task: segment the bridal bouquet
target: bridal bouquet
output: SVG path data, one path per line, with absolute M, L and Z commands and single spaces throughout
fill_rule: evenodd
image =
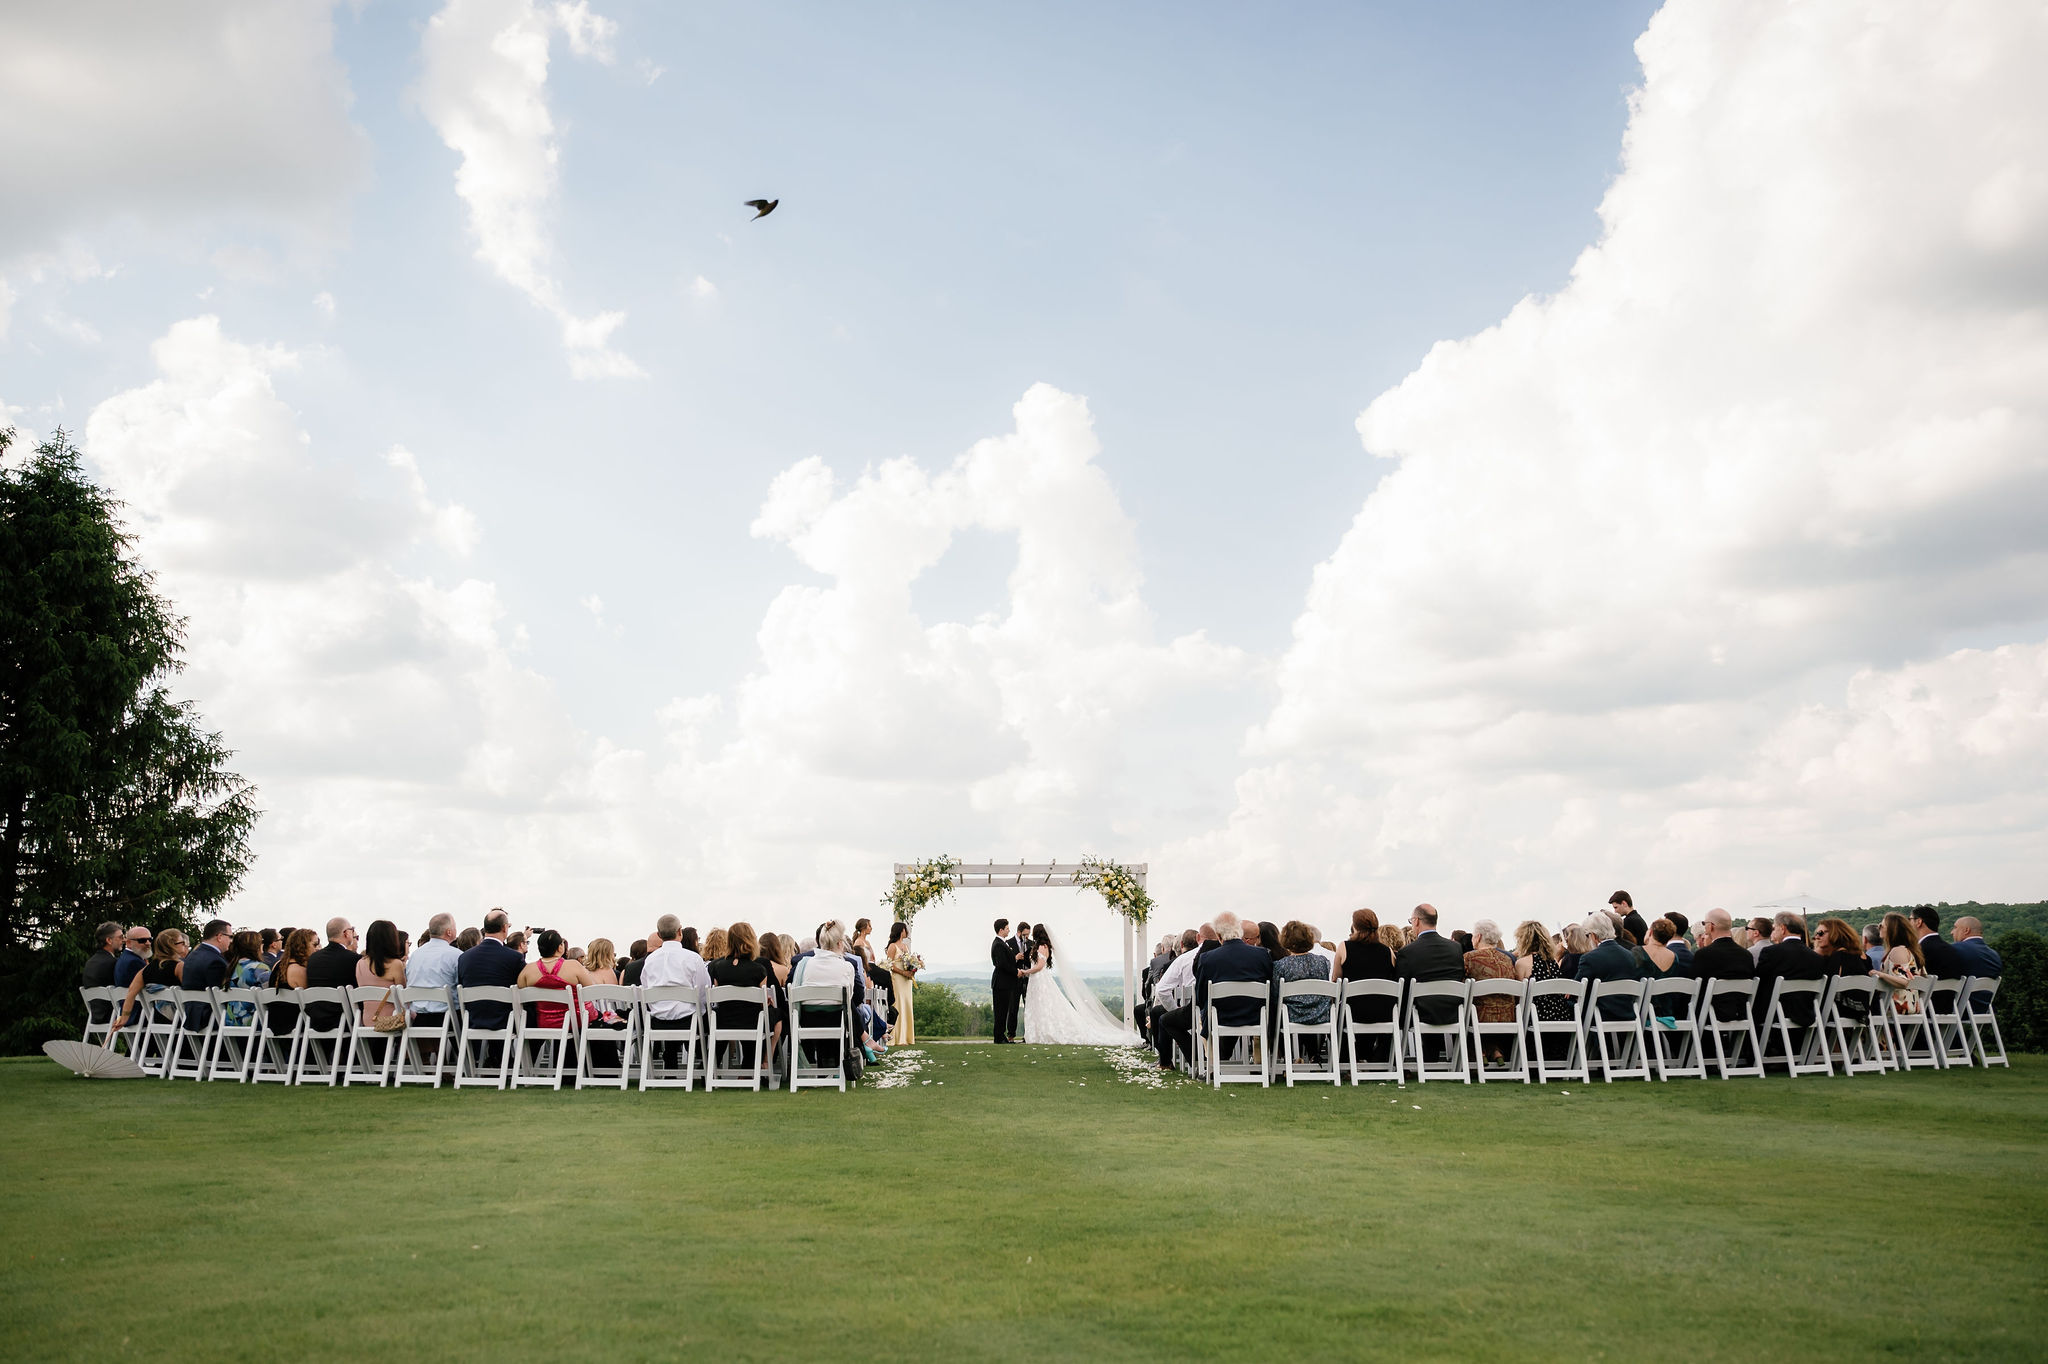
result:
M 924 969 L 925 962 L 921 955 L 916 953 L 906 953 L 891 959 L 893 969 L 903 974 L 913 976 Z
M 1154 906 L 1153 901 L 1133 872 L 1116 862 L 1092 856 L 1084 856 L 1074 877 L 1074 882 L 1078 889 L 1093 889 L 1101 894 L 1107 906 L 1141 928 L 1146 923 Z

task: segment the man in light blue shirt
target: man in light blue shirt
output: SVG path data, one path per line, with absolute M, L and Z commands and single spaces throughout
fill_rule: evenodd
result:
M 458 967 L 461 954 L 455 947 L 456 921 L 452 914 L 443 912 L 433 916 L 428 923 L 425 939 L 413 951 L 406 963 L 406 985 L 412 988 L 440 988 L 448 990 L 451 1003 L 455 1000 Z M 442 1009 L 424 1006 L 415 1010 L 415 1020 L 419 1025 L 432 1027 L 441 1021 Z

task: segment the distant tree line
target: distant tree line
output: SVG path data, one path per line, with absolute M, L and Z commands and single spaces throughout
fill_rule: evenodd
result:
M 51 1037 L 76 1036 L 84 1017 L 76 986 L 99 921 L 185 929 L 235 891 L 251 863 L 249 836 L 259 816 L 254 788 L 226 768 L 230 752 L 187 702 L 175 701 L 166 686 L 180 669 L 184 622 L 158 594 L 119 521 L 119 505 L 83 475 L 76 448 L 60 430 L 21 462 L 0 462 L 0 892 L 0 1054 L 33 1051 Z M 0 429 L 0 461 L 17 433 Z

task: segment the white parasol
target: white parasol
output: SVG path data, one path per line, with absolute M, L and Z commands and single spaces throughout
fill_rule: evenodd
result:
M 1781 897 L 1754 907 L 1758 909 L 1795 911 L 1807 914 L 1836 914 L 1854 911 L 1857 907 L 1806 894 L 1798 894 Z
M 108 1048 L 70 1040 L 53 1040 L 45 1043 L 43 1050 L 57 1063 L 85 1078 L 144 1078 L 147 1074 L 141 1066 L 127 1056 Z

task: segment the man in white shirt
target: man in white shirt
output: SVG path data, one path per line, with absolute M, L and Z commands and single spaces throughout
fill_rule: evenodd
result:
M 712 983 L 705 963 L 699 954 L 682 946 L 679 941 L 683 927 L 675 915 L 662 915 L 657 923 L 655 935 L 659 945 L 646 959 L 640 979 L 641 987 L 678 986 L 708 990 Z M 675 1000 L 662 1000 L 648 1006 L 652 1017 L 672 1022 L 693 1017 L 695 1010 L 694 1003 Z
M 1191 1028 L 1194 1015 L 1192 1003 L 1169 1010 L 1163 1002 L 1176 991 L 1192 991 L 1193 972 L 1204 945 L 1216 940 L 1213 927 L 1204 923 L 1199 930 L 1188 930 L 1181 936 L 1182 951 L 1166 969 L 1155 988 L 1150 1033 L 1160 1057 L 1159 1064 L 1162 1070 L 1172 1070 L 1175 1045 L 1173 1030 Z
M 461 954 L 453 945 L 457 932 L 455 916 L 445 912 L 434 915 L 429 921 L 425 937 L 406 960 L 406 985 L 412 988 L 443 988 L 449 990 L 451 1003 L 455 997 L 458 967 Z M 423 1006 L 413 1010 L 416 1023 L 432 1028 L 442 1021 L 445 1009 Z
M 855 960 L 844 954 L 846 935 L 844 926 L 836 920 L 821 927 L 816 951 L 797 962 L 791 981 L 794 986 L 828 986 L 849 989 L 857 988 L 861 972 Z M 838 1060 L 838 1049 L 828 1042 L 805 1040 L 804 1045 L 808 1061 L 814 1066 L 830 1066 Z M 825 1012 L 826 1006 L 803 1006 L 807 1012 Z

